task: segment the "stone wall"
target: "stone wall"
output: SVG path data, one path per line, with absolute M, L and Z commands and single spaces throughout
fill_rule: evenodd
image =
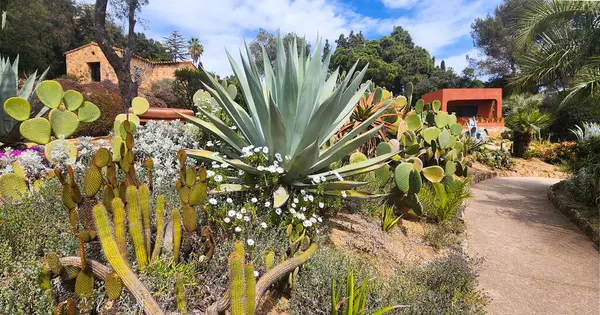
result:
M 116 84 L 118 83 L 118 79 L 114 70 L 97 44 L 92 43 L 65 53 L 66 61 L 67 74 L 76 77 L 80 83 L 88 83 L 92 82 L 90 63 L 100 62 L 101 81 L 108 80 Z M 134 56 L 131 61 L 131 70 L 132 76 L 139 85 L 140 89 L 149 90 L 154 82 L 159 81 L 166 78 L 171 79 L 175 79 L 174 72 L 180 69 L 196 70 L 191 61 L 173 62 L 153 62 Z M 121 51 L 117 49 L 117 53 L 121 56 Z

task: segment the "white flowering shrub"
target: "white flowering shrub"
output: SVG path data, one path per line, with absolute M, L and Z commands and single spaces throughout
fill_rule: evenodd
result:
M 179 175 L 179 163 L 177 159 L 177 151 L 186 148 L 199 148 L 201 143 L 197 140 L 200 135 L 199 127 L 189 124 L 184 124 L 179 121 L 170 122 L 160 121 L 151 121 L 138 127 L 134 135 L 134 150 L 136 158 L 139 163 L 136 168 L 142 170 L 143 168 L 142 164 L 145 159 L 152 158 L 154 165 L 153 176 L 154 186 L 159 187 L 166 186 L 170 186 Z
M 48 167 L 44 157 L 43 151 L 41 147 L 34 147 L 24 150 L 15 150 L 7 149 L 3 152 L 0 153 L 0 175 L 14 172 L 13 166 L 15 162 L 18 162 L 25 172 L 25 174 L 29 181 L 41 178 L 48 170 Z

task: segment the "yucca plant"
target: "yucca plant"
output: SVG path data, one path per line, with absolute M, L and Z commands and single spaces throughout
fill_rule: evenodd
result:
M 466 200 L 473 197 L 470 192 L 469 183 L 470 185 L 470 179 L 466 178 L 467 179 L 459 179 L 448 181 L 445 185 L 441 183 L 432 183 L 422 188 L 418 195 L 423 205 L 424 214 L 437 222 L 442 223 L 457 215 L 460 207 Z
M 371 125 L 363 133 L 367 132 L 371 129 L 377 128 L 380 125 L 384 125 L 384 128 L 379 129 L 378 134 L 382 142 L 388 141 L 388 134 L 395 135 L 398 129 L 397 121 L 399 122 L 398 116 L 400 112 L 407 104 L 406 98 L 402 96 L 393 99 L 392 93 L 379 87 L 375 88 L 374 84 L 370 83 L 367 91 L 359 100 L 355 106 L 349 121 L 341 127 L 336 136 L 340 138 L 345 134 L 352 130 L 368 119 L 380 109 L 387 105 L 388 107 L 386 111 L 371 123 Z M 377 144 L 377 138 L 373 137 L 364 144 L 359 150 L 369 156 L 374 156 L 375 151 Z
M 246 47 L 246 58 L 241 55 L 241 66 L 228 54 L 233 71 L 238 79 L 248 110 L 244 109 L 232 100 L 225 88 L 209 75 L 210 82 L 205 82 L 205 86 L 238 129 L 239 134 L 210 112 L 200 109 L 208 121 L 181 114 L 184 118 L 220 139 L 232 149 L 227 154 L 230 158 L 222 158 L 213 152 L 202 150 L 188 150 L 188 156 L 202 160 L 226 163 L 253 175 L 261 175 L 260 170 L 239 159 L 249 147 L 262 147 L 270 163 L 277 159 L 284 171 L 279 180 L 280 187 L 276 192 L 277 197 L 274 206 L 280 206 L 287 200 L 289 187 L 301 187 L 311 190 L 313 178 L 332 180 L 377 169 L 398 152 L 394 152 L 359 163 L 344 166 L 335 170 L 328 170 L 330 163 L 341 159 L 362 145 L 377 133 L 384 125 L 362 133 L 366 129 L 389 108 L 389 104 L 383 106 L 331 146 L 321 149 L 346 122 L 353 113 L 354 106 L 365 92 L 368 84 L 361 85 L 367 66 L 355 73 L 356 63 L 344 78 L 337 84 L 339 69 L 329 74 L 329 55 L 322 58 L 319 40 L 313 55 L 306 55 L 304 47 L 298 51 L 295 41 L 285 49 L 282 39 L 277 38 L 277 57 L 274 70 L 267 61 L 263 79 L 250 52 Z M 366 197 L 370 194 L 351 190 L 362 183 L 341 180 L 327 183 L 326 194 L 354 197 Z

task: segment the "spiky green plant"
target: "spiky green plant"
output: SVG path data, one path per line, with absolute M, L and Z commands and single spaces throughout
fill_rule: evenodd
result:
M 398 217 L 394 218 L 394 208 L 392 207 L 387 207 L 387 206 L 383 208 L 382 213 L 381 224 L 382 230 L 386 232 L 390 232 L 397 224 L 400 221 L 401 217 Z
M 462 204 L 468 199 L 472 197 L 469 187 L 470 181 L 467 177 L 467 179 L 459 179 L 448 181 L 445 185 L 440 183 L 433 183 L 424 187 L 418 194 L 420 199 L 423 204 L 424 214 L 437 222 L 444 222 L 453 217 L 456 216 Z
M 337 142 L 325 149 L 320 150 L 350 117 L 356 104 L 367 88 L 368 84 L 361 85 L 367 67 L 355 73 L 356 63 L 338 85 L 339 69 L 329 74 L 329 55 L 322 58 L 319 40 L 313 55 L 306 55 L 304 47 L 298 52 L 295 41 L 285 50 L 283 39 L 277 38 L 277 59 L 274 69 L 266 62 L 264 79 L 259 73 L 253 57 L 248 49 L 240 67 L 228 53 L 233 71 L 239 80 L 248 110 L 244 109 L 232 100 L 224 87 L 209 75 L 210 82 L 205 82 L 205 86 L 240 132 L 236 133 L 221 120 L 206 110 L 200 109 L 208 121 L 186 115 L 182 116 L 230 146 L 232 159 L 222 159 L 212 152 L 203 150 L 191 150 L 187 152 L 193 158 L 221 163 L 225 162 L 250 174 L 262 174 L 258 169 L 239 160 L 247 146 L 268 148 L 267 157 L 271 163 L 280 155 L 285 158 L 279 164 L 284 170 L 281 179 L 283 190 L 279 193 L 284 196 L 281 203 L 286 202 L 289 186 L 306 187 L 314 176 L 325 176 L 330 180 L 337 179 L 336 175 L 345 176 L 366 172 L 378 168 L 396 152 L 351 165 L 332 171 L 323 171 L 333 162 L 341 159 L 366 142 L 378 132 L 381 126 L 362 133 L 366 129 L 389 108 L 390 104 L 381 107 Z M 329 194 L 340 195 L 343 189 L 348 197 L 365 197 L 369 194 L 351 190 L 357 184 L 341 181 Z M 273 206 L 282 206 L 276 202 Z
M 19 57 L 17 57 L 11 65 L 9 58 L 0 58 L 0 86 L 3 86 L 0 90 L 0 104 L 4 104 L 9 98 L 18 97 L 24 99 L 29 103 L 33 103 L 35 99 L 35 94 L 33 93 L 37 87 L 36 83 L 44 80 L 49 68 L 38 78 L 37 71 L 26 80 L 19 91 L 18 68 Z M 5 111 L 4 106 L 0 106 L 0 142 L 7 144 L 13 144 L 20 138 L 19 127 L 19 121 L 13 118 Z M 43 105 L 33 109 L 29 115 L 38 117 L 44 114 L 48 110 Z

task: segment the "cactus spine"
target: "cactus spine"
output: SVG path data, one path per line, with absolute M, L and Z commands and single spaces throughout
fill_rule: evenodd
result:
M 129 186 L 126 191 L 127 197 L 127 213 L 130 233 L 134 247 L 139 269 L 144 269 L 148 263 L 147 254 L 146 254 L 144 238 L 142 231 L 142 222 L 139 204 L 138 193 L 137 189 L 133 186 Z
M 157 220 L 156 231 L 157 229 L 155 242 L 154 249 L 151 256 L 151 263 L 154 263 L 158 259 L 162 245 L 164 236 L 164 207 L 165 199 L 164 195 L 160 195 L 157 197 L 156 212 L 156 218 Z
M 188 313 L 185 293 L 183 281 L 182 276 L 178 274 L 176 275 L 174 293 L 176 298 L 177 310 L 183 314 L 187 314 Z
M 179 254 L 181 243 L 181 233 L 182 235 L 181 226 L 181 219 L 179 211 L 175 208 L 172 213 L 173 225 L 173 246 L 174 262 L 177 263 L 179 262 Z
M 245 285 L 244 262 L 243 246 L 238 242 L 235 246 L 236 248 L 229 258 L 229 289 L 231 296 L 231 315 L 245 315 L 245 310 L 246 306 L 245 299 Z M 241 252 L 238 248 L 242 247 Z
M 95 222 L 103 251 L 108 261 L 112 267 L 119 276 L 125 285 L 137 301 L 142 301 L 144 309 L 147 314 L 152 314 L 163 315 L 164 313 L 160 308 L 149 291 L 146 290 L 143 283 L 138 279 L 133 271 L 129 267 L 126 261 L 120 253 L 117 243 L 111 232 L 109 219 L 105 207 L 101 204 L 94 206 L 93 211 Z
M 119 251 L 126 261 L 127 259 L 127 250 L 126 237 L 125 216 L 125 212 L 123 203 L 121 199 L 117 197 L 112 200 L 113 217 L 115 238 L 118 245 Z
M 151 243 L 151 235 L 150 218 L 149 201 L 149 197 L 150 193 L 147 185 L 141 185 L 139 188 L 140 208 L 141 210 L 144 235 L 146 252 L 149 254 L 152 250 Z

